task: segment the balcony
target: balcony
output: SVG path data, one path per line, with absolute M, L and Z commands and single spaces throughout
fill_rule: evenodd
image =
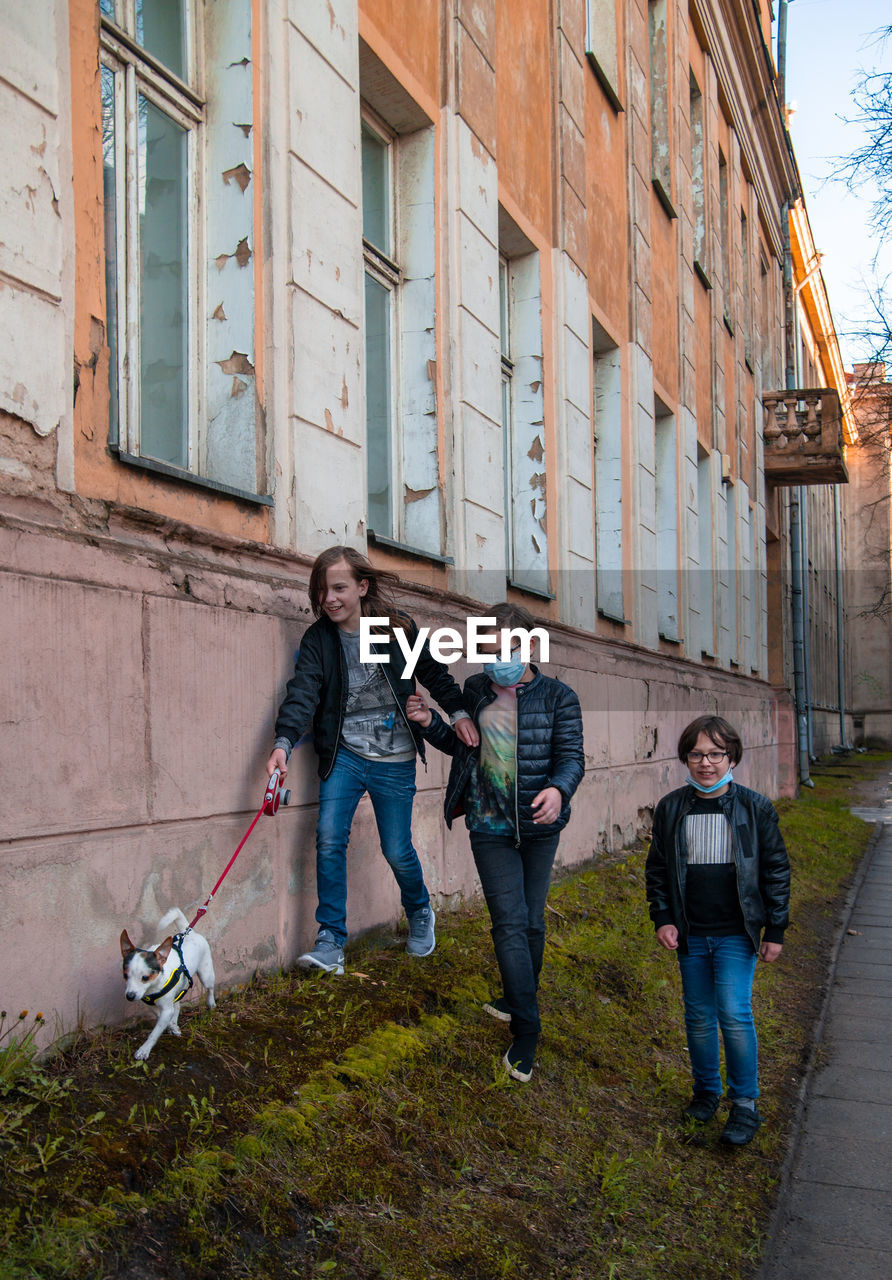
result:
M 784 392 L 765 393 L 762 398 L 764 415 L 764 463 L 766 480 L 777 486 L 848 483 L 848 475 L 843 455 L 842 415 L 838 392 L 828 388 L 794 389 Z

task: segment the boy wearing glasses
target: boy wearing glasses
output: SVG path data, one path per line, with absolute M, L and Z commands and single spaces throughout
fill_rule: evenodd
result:
M 688 1119 L 704 1124 L 714 1117 L 724 1093 L 719 1067 L 718 1029 L 722 1033 L 730 1111 L 721 1139 L 736 1146 L 750 1142 L 763 1121 L 758 1112 L 757 1040 L 752 1011 L 752 989 L 757 958 L 771 964 L 780 954 L 788 919 L 790 867 L 775 808 L 767 798 L 734 782 L 732 770 L 742 756 L 741 739 L 729 723 L 718 716 L 701 716 L 687 726 L 679 738 L 678 757 L 688 770 L 686 785 L 662 798 L 655 812 L 651 845 L 646 864 L 646 893 L 658 943 L 679 956 L 687 1040 L 693 1076 L 693 1095 L 683 1114 Z

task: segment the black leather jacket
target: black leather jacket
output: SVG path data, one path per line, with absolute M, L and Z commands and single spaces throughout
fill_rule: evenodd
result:
M 765 941 L 782 943 L 789 918 L 790 867 L 786 848 L 778 826 L 778 815 L 770 801 L 759 793 L 732 782 L 727 793 L 717 798 L 731 829 L 739 899 L 747 933 L 757 952 L 763 928 Z M 684 911 L 687 852 L 684 833 L 684 818 L 696 797 L 695 788 L 687 785 L 661 798 L 654 816 L 652 840 L 646 863 L 646 889 L 650 915 L 656 930 L 666 924 L 675 924 L 679 934 L 679 951 L 687 952 L 688 923 Z
M 348 689 L 347 666 L 336 625 L 324 615 L 308 628 L 300 644 L 294 674 L 288 683 L 276 720 L 275 735 L 295 745 L 312 721 L 314 746 L 318 755 L 319 778 L 326 779 L 333 769 L 345 712 Z M 443 664 L 435 660 L 425 643 L 415 669 L 421 683 L 450 716 L 463 708 L 461 689 Z M 421 759 L 425 759 L 424 744 L 420 727 L 405 717 L 406 699 L 415 692 L 415 678 L 402 678 L 405 658 L 395 639 L 388 644 L 390 662 L 380 664 L 399 708 L 411 732 Z M 409 617 L 402 615 L 412 645 L 417 637 L 417 627 Z
M 570 816 L 570 799 L 581 781 L 585 769 L 581 711 L 577 694 L 563 682 L 543 675 L 533 665 L 534 679 L 517 687 L 517 718 L 516 827 L 519 838 L 536 838 L 556 833 L 565 826 Z M 445 822 L 451 827 L 453 818 L 463 812 L 463 795 L 479 748 L 468 748 L 434 711 L 431 723 L 423 732 L 432 744 L 453 757 L 444 803 Z M 470 676 L 464 686 L 464 706 L 478 727 L 480 711 L 496 698 L 491 682 L 484 673 Z M 539 792 L 552 785 L 563 794 L 564 802 L 557 820 L 551 824 L 535 824 L 532 815 L 532 801 Z

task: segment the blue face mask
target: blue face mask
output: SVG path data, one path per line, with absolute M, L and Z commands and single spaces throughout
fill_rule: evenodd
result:
M 508 687 L 518 684 L 524 675 L 526 664 L 519 660 L 512 660 L 507 662 L 499 661 L 488 663 L 483 666 L 483 672 L 496 684 L 502 687 Z
M 702 795 L 707 795 L 715 792 L 733 781 L 732 769 L 729 769 L 724 777 L 720 779 L 710 786 L 706 787 L 699 783 L 688 773 L 686 780 L 688 784 L 692 786 Z

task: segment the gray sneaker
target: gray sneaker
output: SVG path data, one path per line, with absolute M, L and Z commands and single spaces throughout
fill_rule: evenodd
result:
M 419 957 L 424 957 L 429 955 L 434 951 L 436 943 L 435 934 L 435 913 L 432 907 L 428 906 L 417 911 L 409 918 L 409 937 L 406 950 L 408 954 Z
M 342 944 L 336 941 L 335 937 L 331 931 L 324 929 L 319 931 L 314 948 L 298 957 L 297 964 L 301 968 L 310 970 L 315 968 L 340 975 L 344 973 L 344 952 Z

